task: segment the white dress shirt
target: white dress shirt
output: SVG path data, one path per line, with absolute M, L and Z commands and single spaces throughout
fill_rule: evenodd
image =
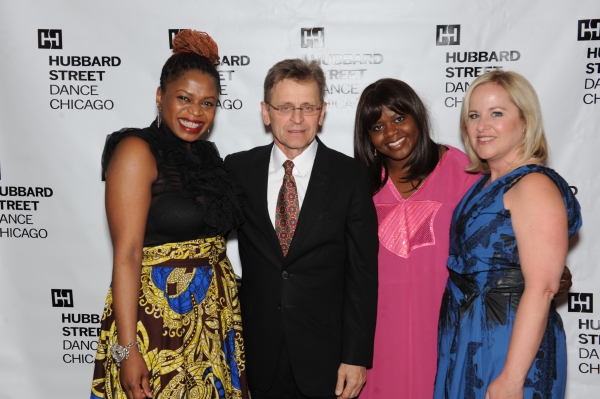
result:
M 275 227 L 275 221 L 277 200 L 285 172 L 283 165 L 288 158 L 274 143 L 271 154 L 268 172 L 268 181 L 267 196 L 269 216 L 274 227 Z M 308 185 L 317 151 L 318 144 L 316 138 L 301 154 L 293 159 L 294 167 L 292 173 L 295 180 L 299 199 L 299 205 L 301 210 Z

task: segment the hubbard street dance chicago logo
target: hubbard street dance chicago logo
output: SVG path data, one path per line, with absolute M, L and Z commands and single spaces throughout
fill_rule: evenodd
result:
M 436 25 L 436 46 L 456 45 L 460 45 L 460 37 L 461 25 Z
M 593 293 L 568 293 L 568 312 L 593 313 Z
M 38 29 L 38 49 L 62 49 L 62 30 L 58 29 Z
M 73 291 L 70 289 L 51 289 L 52 299 L 52 307 L 74 307 L 73 298 Z
M 324 27 L 315 27 L 311 28 L 301 28 L 301 48 L 320 48 L 324 47 Z
M 583 19 L 578 21 L 578 41 L 600 40 L 600 19 Z

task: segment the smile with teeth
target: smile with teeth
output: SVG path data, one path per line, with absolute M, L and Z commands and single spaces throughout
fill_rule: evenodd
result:
M 478 137 L 478 141 L 488 142 L 493 140 L 495 139 L 494 137 L 486 136 L 484 137 Z
M 407 137 L 403 137 L 398 140 L 394 142 L 387 144 L 390 147 L 396 147 L 400 145 L 406 138 Z
M 177 120 L 184 126 L 188 128 L 194 129 L 198 128 L 201 124 L 200 122 L 192 122 L 181 118 Z

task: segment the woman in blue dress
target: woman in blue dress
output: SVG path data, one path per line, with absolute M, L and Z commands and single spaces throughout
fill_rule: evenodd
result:
M 481 76 L 474 81 L 466 94 L 461 113 L 461 132 L 471 164 L 467 170 L 485 172 L 484 176 L 468 191 L 455 210 L 452 221 L 448 267 L 450 272 L 440 311 L 438 348 L 438 365 L 434 398 L 479 398 L 483 399 L 514 398 L 563 398 L 566 384 L 566 353 L 565 336 L 561 319 L 556 310 L 553 298 L 557 292 L 568 249 L 568 239 L 578 231 L 581 225 L 580 207 L 566 182 L 554 171 L 542 165 L 547 157 L 547 147 L 537 95 L 527 80 L 514 72 L 495 71 Z

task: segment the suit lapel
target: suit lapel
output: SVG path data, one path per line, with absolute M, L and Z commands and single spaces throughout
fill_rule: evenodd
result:
M 259 153 L 254 162 L 254 167 L 256 168 L 255 177 L 255 188 L 252 192 L 247 194 L 252 196 L 256 205 L 256 212 L 257 224 L 259 224 L 264 235 L 269 244 L 273 249 L 272 253 L 276 254 L 278 259 L 276 263 L 279 267 L 283 259 L 283 255 L 279 241 L 272 224 L 269 213 L 268 208 L 267 192 L 268 186 L 268 171 L 271 153 L 273 144 L 264 147 L 264 150 Z
M 298 224 L 289 250 L 285 259 L 286 265 L 301 253 L 300 249 L 305 238 L 310 234 L 311 228 L 321 209 L 325 199 L 329 185 L 329 160 L 328 153 L 330 150 L 317 138 L 318 144 L 317 151 L 305 197 L 303 202 L 298 220 Z

